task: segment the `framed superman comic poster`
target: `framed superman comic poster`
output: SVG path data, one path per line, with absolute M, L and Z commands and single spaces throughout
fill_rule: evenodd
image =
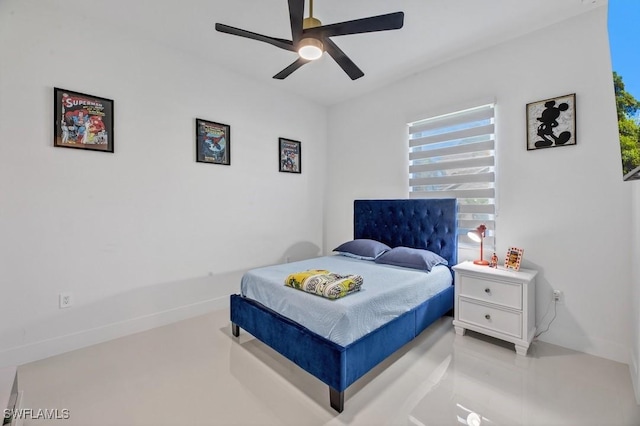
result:
M 114 121 L 114 104 L 113 100 L 54 87 L 54 146 L 107 152 L 114 153 L 114 137 L 113 133 Z

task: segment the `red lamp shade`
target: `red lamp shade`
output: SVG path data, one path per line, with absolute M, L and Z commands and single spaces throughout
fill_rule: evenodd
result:
M 478 260 L 474 260 L 473 264 L 488 266 L 489 262 L 483 259 L 483 240 L 485 236 L 486 227 L 483 223 L 474 230 L 469 231 L 467 235 L 472 240 L 480 243 L 480 256 Z

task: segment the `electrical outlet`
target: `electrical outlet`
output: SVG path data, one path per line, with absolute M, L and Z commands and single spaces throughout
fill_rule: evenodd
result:
M 73 304 L 73 294 L 70 292 L 64 292 L 59 294 L 59 307 L 60 309 L 67 308 L 71 307 Z
M 563 292 L 560 290 L 554 290 L 553 293 L 553 297 L 555 302 L 560 303 L 564 302 L 563 301 Z

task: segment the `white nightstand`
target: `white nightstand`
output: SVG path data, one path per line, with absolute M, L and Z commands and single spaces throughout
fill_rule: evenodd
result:
M 481 333 L 513 343 L 518 355 L 525 355 L 536 332 L 535 319 L 535 278 L 538 271 L 525 269 L 519 271 L 507 270 L 501 266 L 496 269 L 483 266 L 476 265 L 471 262 L 463 262 L 453 267 L 455 274 L 455 316 L 453 322 L 457 334 L 463 335 L 467 329 Z

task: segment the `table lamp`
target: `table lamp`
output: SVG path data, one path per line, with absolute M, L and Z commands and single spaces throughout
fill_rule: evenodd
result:
M 480 243 L 480 257 L 478 260 L 474 260 L 473 263 L 477 265 L 481 265 L 488 266 L 489 262 L 483 259 L 483 242 L 485 235 L 486 227 L 483 223 L 474 230 L 469 231 L 467 235 L 472 240 Z

